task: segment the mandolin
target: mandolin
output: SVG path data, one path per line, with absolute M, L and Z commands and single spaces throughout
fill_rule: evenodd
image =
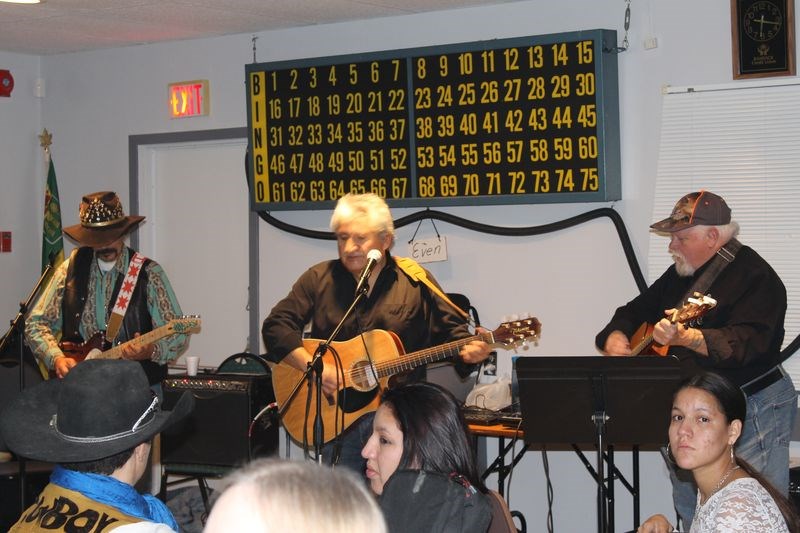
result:
M 687 299 L 687 303 L 679 309 L 675 310 L 669 318 L 670 322 L 674 324 L 681 324 L 686 328 L 700 324 L 703 316 L 717 304 L 716 300 L 707 295 L 695 293 L 693 297 Z M 654 325 L 644 322 L 637 330 L 631 338 L 632 356 L 643 355 L 651 355 L 666 356 L 669 346 L 661 345 L 654 341 L 653 336 Z

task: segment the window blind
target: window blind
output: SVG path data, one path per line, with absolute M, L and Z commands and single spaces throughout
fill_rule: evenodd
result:
M 798 242 L 800 219 L 800 81 L 785 80 L 692 88 L 672 88 L 665 91 L 662 110 L 662 125 L 656 187 L 652 219 L 656 221 L 668 216 L 676 200 L 688 192 L 705 188 L 725 198 L 732 210 L 733 217 L 741 226 L 739 240 L 753 248 L 772 265 L 785 284 L 788 296 L 784 348 L 800 333 L 800 248 Z M 668 241 L 662 236 L 650 234 L 647 278 L 651 284 L 672 262 L 667 250 Z M 792 376 L 796 389 L 800 390 L 800 356 L 793 355 L 783 365 Z

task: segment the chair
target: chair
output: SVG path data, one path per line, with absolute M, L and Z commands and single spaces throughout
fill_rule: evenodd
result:
M 468 297 L 462 294 L 456 293 L 447 293 L 448 298 L 455 304 L 470 316 L 475 326 L 480 326 L 480 320 L 476 308 L 472 306 Z
M 264 374 L 270 374 L 270 369 L 266 360 L 263 356 L 257 355 L 247 352 L 242 352 L 230 356 L 223 361 L 217 368 L 216 373 L 221 374 L 266 375 Z
M 487 533 L 525 533 L 526 529 L 526 523 L 524 518 L 520 512 L 511 512 L 506 502 L 500 494 L 496 491 L 490 490 L 487 494 L 490 504 L 492 512 L 492 519 Z M 517 517 L 521 523 L 521 529 L 518 529 L 513 517 Z
M 475 380 L 469 377 L 462 377 L 457 373 L 452 364 L 446 363 L 435 365 L 429 365 L 427 371 L 427 381 L 438 384 L 449 391 L 463 404 L 470 390 L 473 388 Z M 448 298 L 455 304 L 469 315 L 471 320 L 476 327 L 480 324 L 478 313 L 474 306 L 472 306 L 468 297 L 462 294 L 456 293 L 447 293 Z
M 161 483 L 159 497 L 165 502 L 168 486 L 181 483 L 195 478 L 198 483 L 205 508 L 207 514 L 210 510 L 208 478 L 219 478 L 223 477 L 238 465 L 232 464 L 227 465 L 211 464 L 189 463 L 182 462 L 176 463 L 168 462 L 162 462 Z M 210 377 L 213 379 L 213 375 L 231 375 L 261 376 L 270 374 L 270 369 L 265 359 L 261 356 L 246 352 L 242 352 L 227 357 Z M 179 478 L 171 481 L 167 479 L 171 476 L 179 476 Z M 163 440 L 167 435 L 166 431 L 162 436 L 162 448 L 164 447 Z

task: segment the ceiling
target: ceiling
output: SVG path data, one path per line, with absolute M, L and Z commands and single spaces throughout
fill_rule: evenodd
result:
M 44 55 L 159 42 L 201 38 L 402 15 L 516 1 L 512 0 L 44 0 L 41 4 L 29 5 L 0 3 L 0 51 L 39 55 Z

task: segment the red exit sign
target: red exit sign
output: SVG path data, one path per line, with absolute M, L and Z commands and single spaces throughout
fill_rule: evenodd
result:
M 169 107 L 169 113 L 171 118 L 180 118 L 196 116 L 204 116 L 209 114 L 209 84 L 208 80 L 195 80 L 169 84 L 168 89 L 169 99 L 168 103 Z

